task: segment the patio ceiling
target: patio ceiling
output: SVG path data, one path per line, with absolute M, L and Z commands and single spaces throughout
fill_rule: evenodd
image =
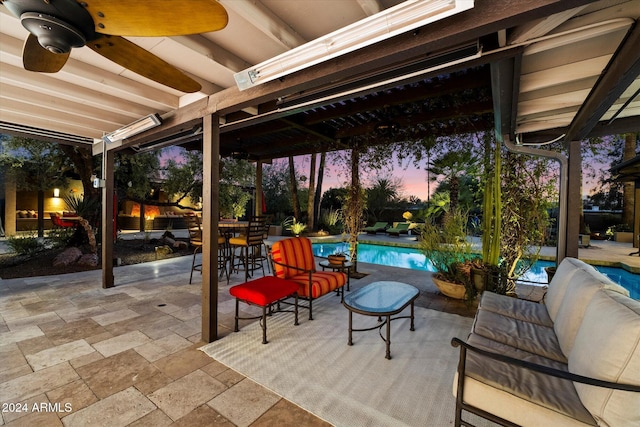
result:
M 57 74 L 42 74 L 24 71 L 21 60 L 22 43 L 29 33 L 0 5 L 0 133 L 32 134 L 55 141 L 94 144 L 105 134 L 150 113 L 159 113 L 165 121 L 162 126 L 111 148 L 142 150 L 175 144 L 197 147 L 201 142 L 201 117 L 214 112 L 221 120 L 221 153 L 262 160 L 317 151 L 347 148 L 356 136 L 383 143 L 396 139 L 412 139 L 495 126 L 503 133 L 526 142 L 546 141 L 562 136 L 567 140 L 640 130 L 640 35 L 636 21 L 640 16 L 640 1 L 478 0 L 473 9 L 412 32 L 242 92 L 236 88 L 232 74 L 399 3 L 401 0 L 220 0 L 229 13 L 229 25 L 219 32 L 177 37 L 128 39 L 184 71 L 202 85 L 202 92 L 185 94 L 158 84 L 110 62 L 85 47 L 73 50 L 69 62 Z

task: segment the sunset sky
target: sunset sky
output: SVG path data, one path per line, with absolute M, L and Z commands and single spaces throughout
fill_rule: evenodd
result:
M 406 197 L 415 196 L 424 201 L 428 200 L 428 195 L 429 189 L 432 195 L 442 177 L 438 178 L 438 182 L 427 184 L 427 173 L 424 166 L 420 167 L 413 166 L 413 162 L 405 162 L 400 167 L 395 160 L 390 169 L 379 171 L 369 171 L 361 170 L 361 177 L 362 181 L 365 186 L 375 181 L 376 178 L 381 177 L 387 178 L 390 177 L 398 178 L 402 184 L 402 196 Z M 350 179 L 350 175 L 343 170 L 343 168 L 329 165 L 324 175 L 323 192 L 332 187 L 343 187 Z M 298 174 L 308 175 L 309 171 L 309 160 L 310 156 L 302 156 L 295 159 Z M 595 185 L 593 181 L 583 177 L 583 197 L 592 193 Z M 609 168 L 605 165 L 597 165 L 597 168 Z
M 432 195 L 438 184 L 432 182 L 428 187 L 427 180 L 427 173 L 423 167 L 419 168 L 414 166 L 412 162 L 405 162 L 401 167 L 395 159 L 393 163 L 388 169 L 380 171 L 371 171 L 361 170 L 361 177 L 363 185 L 367 186 L 373 182 L 378 178 L 397 178 L 402 182 L 401 195 L 407 198 L 414 195 L 424 201 L 428 200 L 428 189 L 429 187 Z M 328 155 L 323 184 L 323 191 L 333 188 L 337 188 L 345 186 L 350 179 L 349 171 L 342 165 L 335 164 Z M 300 156 L 295 158 L 296 168 L 298 175 L 308 176 L 309 172 L 309 165 L 310 155 L 305 156 Z M 175 158 L 179 157 L 180 148 L 173 147 L 166 149 L 162 152 L 161 161 L 171 158 Z M 585 178 L 583 181 L 583 195 L 589 195 L 595 185 Z M 273 160 L 276 162 L 288 163 L 286 159 Z

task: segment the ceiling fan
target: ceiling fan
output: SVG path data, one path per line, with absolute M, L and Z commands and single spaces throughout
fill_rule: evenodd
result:
M 136 73 L 162 84 L 184 92 L 195 92 L 201 89 L 201 85 L 168 63 L 121 36 L 156 37 L 195 34 L 220 30 L 227 26 L 228 16 L 224 7 L 215 0 L 191 0 L 187 1 L 155 0 L 136 1 L 114 0 L 0 0 L 11 13 L 20 19 L 22 24 L 30 33 L 23 47 L 23 63 L 26 70 L 38 72 L 54 73 L 60 70 L 66 63 L 72 48 L 86 46 L 103 56 Z

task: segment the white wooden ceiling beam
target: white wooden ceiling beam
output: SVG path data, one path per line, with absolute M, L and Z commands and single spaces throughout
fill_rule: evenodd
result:
M 35 105 L 30 102 L 24 102 L 20 100 L 15 100 L 3 99 L 3 109 L 16 112 L 21 111 L 28 111 L 30 116 L 52 119 L 60 123 L 74 124 L 89 129 L 100 129 L 104 132 L 115 127 L 121 126 L 117 123 L 94 119 L 86 115 L 67 111 L 53 107 L 50 105 Z M 96 136 L 94 133 L 92 136 Z
M 0 110 L 0 121 L 6 122 L 43 129 L 53 129 L 57 132 L 67 133 L 71 135 L 83 136 L 90 138 L 100 138 L 103 136 L 96 133 L 98 133 L 95 128 L 89 128 L 77 125 L 77 123 L 61 122 L 57 120 L 53 120 L 49 117 L 37 117 L 24 112 L 14 113 L 16 112 L 6 111 L 4 108 Z
M 556 114 L 539 118 L 535 120 L 528 120 L 520 122 L 516 125 L 516 133 L 522 134 L 550 129 L 563 128 L 569 125 L 575 115 L 575 112 L 567 114 Z
M 184 36 L 176 36 L 169 38 L 183 47 L 191 50 L 228 69 L 230 73 L 235 73 L 250 67 L 252 65 L 237 56 L 215 44 L 208 39 L 201 35 L 188 35 Z
M 17 87 L 0 81 L 0 99 L 4 102 L 11 100 L 14 101 L 20 101 L 38 107 L 43 107 L 69 114 L 77 114 L 78 111 L 82 111 L 84 116 L 89 119 L 93 120 L 114 126 L 119 126 L 123 123 L 130 123 L 134 118 L 130 113 L 126 115 L 122 113 L 109 111 L 98 105 L 90 106 L 81 101 L 69 100 L 51 97 L 43 93 L 39 90 L 30 90 L 23 87 Z
M 291 49 L 301 45 L 308 41 L 299 35 L 294 29 L 263 5 L 257 2 L 248 0 L 218 0 L 225 8 L 232 9 L 250 23 L 257 28 L 267 36 L 278 43 L 285 49 Z M 243 42 L 250 43 L 250 39 Z
M 180 104 L 177 96 L 112 73 L 72 58 L 69 59 L 62 70 L 56 73 L 46 73 L 50 78 L 67 82 L 101 92 L 116 95 L 157 109 L 168 110 L 176 108 Z M 23 41 L 6 35 L 0 35 L 0 59 L 1 63 L 22 67 L 22 49 Z M 23 70 L 26 77 L 36 73 Z
M 586 7 L 585 5 L 581 7 L 575 8 L 527 23 L 516 28 L 511 34 L 509 38 L 508 44 L 515 44 L 546 35 L 554 29 L 565 22 L 570 19 Z
M 640 101 L 638 102 L 633 102 L 627 105 L 622 112 L 616 115 L 616 120 L 628 117 L 640 116 Z M 615 103 L 612 107 L 601 119 L 609 121 L 613 116 L 613 115 L 617 113 L 617 110 L 623 106 L 623 103 Z
M 590 88 L 587 89 L 575 91 L 552 96 L 548 96 L 521 102 L 518 105 L 518 116 L 525 116 L 537 113 L 558 110 L 569 107 L 574 108 L 577 110 L 589 94 Z
M 357 0 L 357 2 L 367 16 L 373 15 L 383 10 L 383 5 L 377 0 Z
M 570 81 L 574 81 L 599 76 L 611 58 L 611 55 L 605 55 L 569 64 L 523 75 L 520 80 L 520 94 L 524 93 L 565 84 Z
M 0 73 L 0 82 L 25 89 L 39 92 L 54 99 L 58 99 L 67 100 L 80 103 L 89 107 L 94 107 L 131 117 L 133 119 L 146 115 L 154 110 L 146 106 L 111 95 L 78 86 L 71 83 L 54 79 L 47 75 L 42 73 L 27 73 L 23 69 L 4 64 Z

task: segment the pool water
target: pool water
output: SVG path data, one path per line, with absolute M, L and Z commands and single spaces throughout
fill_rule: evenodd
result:
M 415 249 L 389 246 L 367 244 L 361 243 L 358 247 L 358 261 L 368 263 L 426 271 L 435 271 L 431 262 L 425 256 Z M 596 266 L 596 269 L 606 275 L 612 280 L 629 290 L 632 298 L 640 300 L 640 276 L 620 268 L 604 267 Z M 339 251 L 348 253 L 348 243 L 314 243 L 313 248 L 315 256 L 324 257 Z M 547 261 L 538 261 L 529 272 L 522 277 L 523 280 L 534 282 L 547 283 L 547 276 L 544 268 L 555 264 Z

